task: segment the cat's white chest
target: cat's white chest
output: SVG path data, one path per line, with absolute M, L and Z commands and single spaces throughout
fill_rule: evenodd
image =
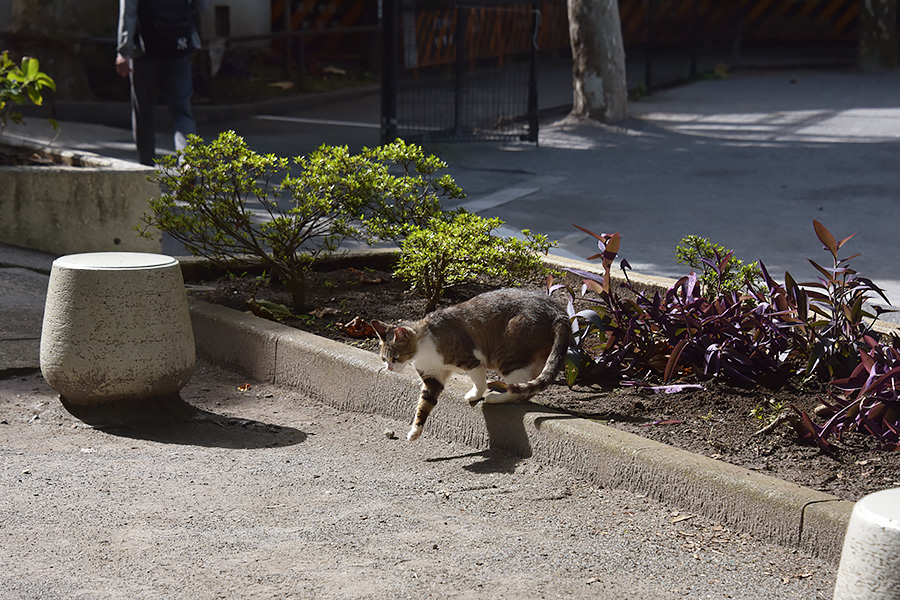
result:
M 425 337 L 419 341 L 416 355 L 414 359 L 414 365 L 417 370 L 422 373 L 431 373 L 451 371 L 461 371 L 456 366 L 446 364 L 445 360 L 439 353 L 433 340 L 429 337 Z

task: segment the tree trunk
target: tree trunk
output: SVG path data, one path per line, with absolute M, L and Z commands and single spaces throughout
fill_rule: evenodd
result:
M 573 59 L 573 78 L 574 82 L 572 115 L 607 122 L 617 122 L 626 118 L 627 100 L 627 90 L 624 48 L 617 0 L 568 0 L 568 9 L 570 36 Z
M 858 64 L 861 69 L 866 70 L 895 69 L 898 62 L 898 38 L 896 29 L 897 15 L 897 0 L 860 0 L 860 12 L 858 34 Z
M 302 314 L 306 312 L 306 290 L 305 279 L 301 276 L 295 276 L 283 280 L 291 295 L 292 311 L 296 314 Z

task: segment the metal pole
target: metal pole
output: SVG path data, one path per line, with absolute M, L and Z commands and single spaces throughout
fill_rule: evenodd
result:
M 463 78 L 465 67 L 465 33 L 468 13 L 466 8 L 461 6 L 456 6 L 456 20 L 455 37 L 456 55 L 454 97 L 454 133 L 458 136 L 462 135 L 463 131 L 462 115 L 463 93 Z
M 700 28 L 699 23 L 699 13 L 698 0 L 692 0 L 692 23 L 691 46 L 690 73 L 689 77 L 693 78 L 697 76 L 698 65 L 699 43 Z
M 287 35 L 285 37 L 285 64 L 284 69 L 285 75 L 285 79 L 289 81 L 293 81 L 292 48 L 292 40 L 291 36 L 292 28 L 292 0 L 284 0 L 284 15 L 285 23 L 284 28 Z
M 532 5 L 533 11 L 533 20 L 532 41 L 530 51 L 530 63 L 528 89 L 528 131 L 525 137 L 528 141 L 538 143 L 539 115 L 538 99 L 537 76 L 538 40 L 538 33 L 541 22 L 541 17 L 540 6 L 536 3 Z
M 655 0 L 648 0 L 647 38 L 646 62 L 645 69 L 645 82 L 646 92 L 650 93 L 652 86 L 652 63 L 654 39 L 653 38 L 653 27 Z
M 398 86 L 399 20 L 399 0 L 380 0 L 381 15 L 382 77 L 381 111 L 382 115 L 381 134 L 381 140 L 384 145 L 396 139 L 398 130 L 397 103 Z

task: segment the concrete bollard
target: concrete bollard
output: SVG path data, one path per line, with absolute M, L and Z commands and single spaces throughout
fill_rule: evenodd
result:
M 173 258 L 157 254 L 122 252 L 101 252 L 61 256 L 52 265 L 43 320 L 40 350 L 40 363 L 43 376 L 72 414 L 92 424 L 112 424 L 153 418 L 155 413 L 177 404 L 178 394 L 193 374 L 196 358 L 192 328 L 179 262 Z
M 835 587 L 834 600 L 895 600 L 900 598 L 900 488 L 880 491 L 866 496 L 856 503 L 852 512 L 844 543 Z

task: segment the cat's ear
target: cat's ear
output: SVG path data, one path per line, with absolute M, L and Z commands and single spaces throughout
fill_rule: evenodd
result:
M 394 329 L 394 339 L 395 343 L 402 345 L 408 343 L 413 336 L 413 333 L 408 327 L 400 326 Z
M 372 320 L 371 324 L 380 340 L 384 341 L 387 335 L 388 325 L 382 322 L 377 320 Z

